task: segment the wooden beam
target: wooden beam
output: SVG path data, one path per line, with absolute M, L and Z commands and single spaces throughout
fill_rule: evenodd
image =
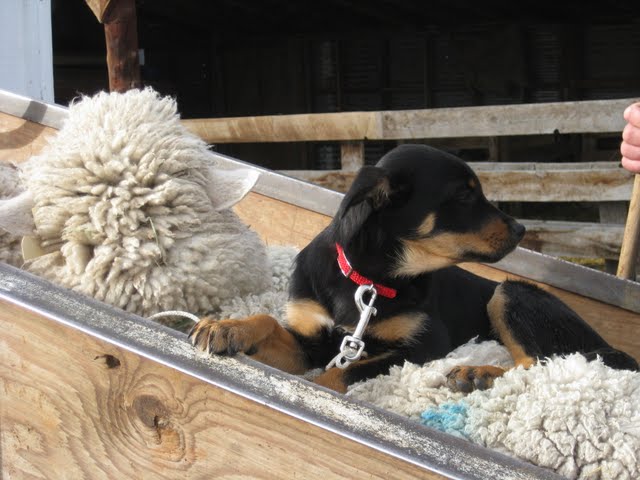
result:
M 138 51 L 137 21 L 135 0 L 112 0 L 103 20 L 104 24 L 107 54 L 107 63 L 109 75 L 109 86 L 111 91 L 123 92 L 133 88 L 138 88 L 142 85 L 141 81 Z
M 588 133 L 621 132 L 624 127 L 623 111 L 634 99 L 566 102 L 514 105 L 448 108 L 396 111 L 331 113 L 185 120 L 185 125 L 209 143 L 291 142 L 300 141 L 428 139 L 458 137 L 486 137 L 512 135 L 534 135 L 558 133 Z
M 519 246 L 545 254 L 562 257 L 587 258 L 601 258 L 614 260 L 619 257 L 623 234 L 624 226 L 615 224 L 536 220 L 528 220 L 518 219 L 528 229 L 525 236 Z
M 484 162 L 482 163 L 469 163 L 479 176 L 486 196 L 490 201 L 503 201 L 558 202 L 581 201 L 595 202 L 602 201 L 628 201 L 633 187 L 633 176 L 618 166 L 617 162 L 571 163 L 504 163 Z M 319 171 L 315 170 L 288 170 L 281 173 L 339 191 L 346 191 L 355 177 L 355 173 L 336 170 Z
M 191 119 L 183 120 L 183 124 L 190 130 L 211 144 L 223 143 L 284 142 L 338 140 L 358 140 L 379 138 L 381 134 L 381 127 L 377 124 L 378 116 L 376 112 L 346 112 L 343 113 L 308 114 L 273 116 L 245 117 L 210 119 Z
M 341 143 L 341 166 L 343 171 L 357 171 L 364 165 L 365 161 L 364 142 L 354 142 L 350 141 Z

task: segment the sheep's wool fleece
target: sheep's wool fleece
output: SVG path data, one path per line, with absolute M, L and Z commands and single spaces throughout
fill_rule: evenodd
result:
M 250 293 L 262 292 L 270 286 L 270 274 L 265 247 L 257 235 L 239 220 L 226 203 L 227 183 L 216 177 L 215 158 L 204 142 L 186 130 L 180 123 L 175 100 L 161 97 L 151 89 L 116 94 L 101 93 L 71 105 L 67 122 L 44 151 L 21 167 L 23 185 L 33 196 L 33 214 L 37 234 L 48 253 L 25 264 L 28 270 L 62 285 L 126 310 L 145 316 L 164 310 L 180 309 L 199 314 L 215 311 L 223 301 Z
M 393 367 L 390 373 L 353 386 L 348 393 L 353 397 L 417 419 L 423 410 L 449 417 L 451 412 L 464 412 L 448 431 L 465 437 L 477 443 L 551 469 L 568 478 L 575 479 L 629 480 L 640 478 L 640 373 L 610 369 L 599 360 L 589 362 L 580 354 L 550 359 L 527 370 L 520 367 L 509 371 L 488 390 L 474 392 L 466 396 L 450 392 L 444 385 L 445 375 L 454 365 L 480 365 L 489 363 L 509 367 L 508 350 L 494 342 L 471 343 L 462 346 L 443 359 L 420 366 L 407 363 L 402 367 Z
M 21 236 L 5 230 L 0 225 L 0 261 L 18 267 L 22 264 L 22 259 L 20 246 Z M 21 193 L 19 189 L 19 177 L 17 168 L 9 164 L 0 162 L 0 201 L 12 198 Z

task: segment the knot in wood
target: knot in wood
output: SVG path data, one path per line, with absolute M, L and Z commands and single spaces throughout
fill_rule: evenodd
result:
M 162 428 L 168 424 L 168 411 L 161 400 L 151 395 L 142 395 L 135 398 L 133 405 L 134 410 L 144 425 L 145 425 L 151 428 Z

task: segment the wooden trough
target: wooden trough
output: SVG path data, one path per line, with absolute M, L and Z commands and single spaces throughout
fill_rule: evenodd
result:
M 0 455 L 2 478 L 98 478 L 394 478 L 553 479 L 556 474 L 420 425 L 244 358 L 210 358 L 195 352 L 183 334 L 68 291 L 12 267 L 0 263 Z M 609 342 L 640 359 L 640 284 L 520 249 L 494 266 L 464 265 L 470 270 L 490 278 L 522 277 L 538 282 L 564 299 L 594 326 Z M 269 243 L 303 246 L 330 221 L 342 195 L 262 169 L 262 175 L 254 191 L 237 206 L 237 213 Z M 0 161 L 21 161 L 38 151 L 66 118 L 66 110 L 0 91 Z M 242 162 L 221 156 L 222 165 L 232 167 Z

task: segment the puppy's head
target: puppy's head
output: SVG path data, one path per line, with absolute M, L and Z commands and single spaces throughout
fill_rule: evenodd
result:
M 338 241 L 357 250 L 383 251 L 387 264 L 386 273 L 392 276 L 413 276 L 467 261 L 496 262 L 513 250 L 524 235 L 524 227 L 489 203 L 474 172 L 461 160 L 450 154 L 422 145 L 403 145 L 387 153 L 376 166 L 363 167 L 343 200 L 335 221 Z

